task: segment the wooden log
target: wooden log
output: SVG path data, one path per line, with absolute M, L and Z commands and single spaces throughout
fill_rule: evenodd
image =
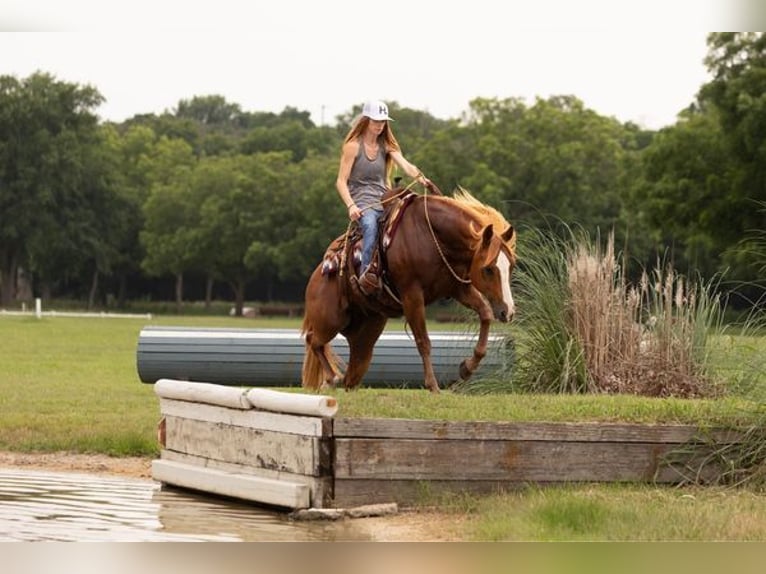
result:
M 218 470 L 240 475 L 254 476 L 274 480 L 284 480 L 291 483 L 305 484 L 308 488 L 310 496 L 310 507 L 317 508 L 329 508 L 333 506 L 333 478 L 329 471 L 324 476 L 312 476 L 286 472 L 282 470 L 275 470 L 213 459 L 163 449 L 160 456 L 162 460 L 182 463 L 187 465 Z
M 247 397 L 247 389 L 230 387 L 202 382 L 193 382 L 168 379 L 159 379 L 154 386 L 154 392 L 160 397 L 181 400 L 190 402 L 210 404 L 245 410 L 254 407 Z
M 172 379 L 160 379 L 155 383 L 154 390 L 159 397 L 203 404 L 208 404 L 244 410 L 253 408 L 284 413 L 321 417 L 333 417 L 337 411 L 337 400 L 333 397 L 315 394 L 295 393 L 256 388 L 230 387 L 198 381 L 184 381 Z
M 313 394 L 291 393 L 259 388 L 254 388 L 247 391 L 246 396 L 250 404 L 256 408 L 270 411 L 329 418 L 334 417 L 338 409 L 337 400 L 333 397 Z
M 152 474 L 154 479 L 164 483 L 220 495 L 229 496 L 292 509 L 308 508 L 310 504 L 309 488 L 304 484 L 290 482 L 283 480 L 273 480 L 254 476 L 239 474 L 165 460 L 154 460 L 152 464 Z

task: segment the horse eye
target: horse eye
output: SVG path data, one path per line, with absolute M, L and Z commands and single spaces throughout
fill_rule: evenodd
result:
M 490 278 L 494 275 L 495 269 L 491 266 L 487 266 L 482 269 L 483 274 L 487 277 Z

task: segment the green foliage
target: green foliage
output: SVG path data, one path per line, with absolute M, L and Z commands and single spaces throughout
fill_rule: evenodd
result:
M 340 115 L 333 126 L 315 126 L 306 111 L 287 107 L 280 113 L 248 111 L 218 95 L 201 95 L 181 100 L 172 112 L 139 115 L 119 125 L 103 124 L 89 111 L 102 100 L 94 88 L 60 82 L 41 72 L 23 80 L 4 75 L 0 90 L 0 290 L 8 306 L 20 267 L 32 279 L 34 290 L 79 297 L 88 289 L 92 305 L 102 285 L 119 286 L 121 301 L 128 280 L 175 275 L 229 283 L 240 300 L 250 286 L 300 285 L 319 261 L 328 242 L 345 231 L 347 220 L 334 188 L 340 143 L 360 106 Z M 594 235 L 609 229 L 633 256 L 625 273 L 635 279 L 660 255 L 691 276 L 714 277 L 720 274 L 751 283 L 758 272 L 760 243 L 742 238 L 766 226 L 766 213 L 753 207 L 764 201 L 764 169 L 764 35 L 760 33 L 718 33 L 709 35 L 708 66 L 714 77 L 674 125 L 655 133 L 599 115 L 573 95 L 556 95 L 528 103 L 518 98 L 476 98 L 459 118 L 445 120 L 390 102 L 396 133 L 407 156 L 447 193 L 462 185 L 518 224 L 541 230 L 560 220 Z M 751 286 L 746 296 L 758 298 Z
M 743 204 L 732 195 L 732 187 L 738 176 L 723 143 L 723 135 L 715 112 L 702 114 L 690 113 L 679 123 L 660 132 L 642 155 L 643 177 L 633 186 L 631 204 L 640 223 L 644 229 L 650 230 L 655 250 L 661 253 L 662 246 L 674 242 L 674 267 L 696 269 L 701 275 L 709 277 L 721 270 L 720 253 L 739 239 L 740 230 L 734 222 L 738 219 L 737 213 L 743 209 Z
M 716 215 L 716 221 L 731 240 L 727 245 L 724 261 L 734 267 L 738 280 L 752 277 L 742 267 L 752 263 L 747 253 L 739 253 L 734 248 L 743 235 L 753 230 L 766 228 L 766 213 L 755 208 L 754 202 L 766 202 L 766 148 L 763 141 L 766 130 L 766 35 L 762 32 L 731 32 L 727 33 L 711 33 L 708 37 L 709 53 L 705 63 L 714 78 L 700 89 L 700 106 L 710 106 L 716 110 L 720 118 L 722 144 L 726 146 L 727 156 L 734 166 L 734 177 L 729 178 L 729 192 L 725 198 L 727 209 L 720 215 Z
M 515 273 L 516 290 L 520 314 L 518 346 L 518 364 L 514 367 L 513 380 L 522 390 L 559 393 L 566 392 L 586 392 L 590 386 L 583 349 L 568 325 L 568 304 L 570 296 L 566 280 L 568 276 L 565 243 L 528 229 L 521 235 L 519 250 L 525 254 Z
M 111 207 L 111 203 L 103 198 L 113 192 L 109 183 L 110 176 L 98 147 L 100 143 L 97 120 L 92 110 L 104 100 L 95 88 L 59 81 L 49 74 L 37 72 L 22 80 L 9 76 L 0 76 L 0 241 L 0 305 L 8 306 L 15 296 L 16 276 L 19 265 L 35 268 L 51 282 L 62 272 L 62 265 L 72 269 L 73 273 L 82 272 L 88 263 L 100 258 L 102 268 L 107 266 L 108 252 L 99 248 L 104 230 L 89 203 Z M 60 240 L 51 242 L 51 236 Z
M 687 281 L 671 268 L 658 266 L 652 278 L 645 272 L 638 286 L 629 285 L 617 261 L 612 236 L 603 247 L 584 236 L 566 240 L 530 232 L 523 235 L 525 256 L 516 273 L 519 308 L 524 310 L 520 326 L 518 361 L 513 373 L 514 384 L 519 388 L 541 392 L 613 392 L 655 395 L 704 396 L 722 391 L 712 379 L 709 334 L 722 328 L 723 308 L 711 285 Z
M 464 173 L 461 184 L 475 192 L 480 199 L 508 202 L 508 210 L 513 209 L 511 220 L 523 220 L 528 226 L 537 227 L 545 224 L 544 218 L 552 216 L 564 221 L 577 222 L 593 232 L 610 225 L 619 215 L 622 202 L 619 184 L 627 154 L 624 143 L 631 140 L 626 128 L 613 119 L 605 118 L 586 108 L 581 101 L 572 96 L 556 96 L 546 100 L 539 98 L 529 108 L 519 99 L 494 100 L 478 99 L 471 102 L 471 113 L 467 130 L 471 132 L 477 148 L 471 159 L 472 172 Z

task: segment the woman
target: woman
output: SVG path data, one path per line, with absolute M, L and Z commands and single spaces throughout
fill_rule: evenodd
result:
M 380 281 L 376 273 L 369 269 L 378 236 L 379 220 L 383 213 L 381 197 L 391 183 L 394 162 L 409 176 L 424 185 L 430 185 L 429 180 L 423 176 L 416 166 L 405 159 L 389 124 L 388 106 L 384 102 L 372 100 L 365 103 L 361 115 L 355 122 L 346 136 L 342 148 L 336 188 L 347 209 L 351 220 L 358 221 L 362 231 L 362 255 L 359 280 L 360 289 L 367 295 L 377 292 L 380 287 Z

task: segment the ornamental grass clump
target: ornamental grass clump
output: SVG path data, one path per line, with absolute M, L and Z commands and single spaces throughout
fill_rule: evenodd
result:
M 709 369 L 708 337 L 712 329 L 721 328 L 723 309 L 718 295 L 713 294 L 713 285 L 690 282 L 667 265 L 658 264 L 652 273 L 643 272 L 637 285 L 629 284 L 615 252 L 613 235 L 609 235 L 604 248 L 582 236 L 569 242 L 532 232 L 533 236 L 524 249 L 516 275 L 520 338 L 512 375 L 514 388 L 537 392 L 624 393 L 663 397 L 709 397 L 719 393 L 719 387 Z

